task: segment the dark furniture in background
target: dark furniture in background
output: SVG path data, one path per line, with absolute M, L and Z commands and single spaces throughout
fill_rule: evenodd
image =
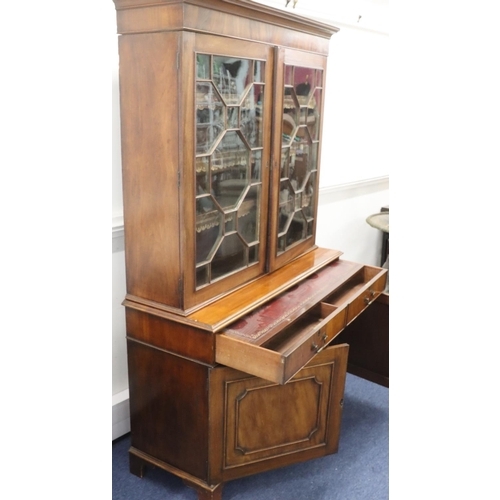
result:
M 334 342 L 349 344 L 348 372 L 389 388 L 389 293 L 382 293 L 363 314 L 354 321 L 336 338 Z

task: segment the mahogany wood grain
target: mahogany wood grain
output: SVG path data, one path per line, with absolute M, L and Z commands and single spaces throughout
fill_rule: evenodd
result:
M 306 254 L 274 272 L 266 275 L 189 315 L 188 320 L 197 322 L 203 329 L 203 325 L 210 326 L 214 331 L 218 331 L 254 309 L 295 285 L 327 264 L 338 259 L 342 252 L 335 250 L 318 248 Z
M 207 464 L 209 451 L 208 442 L 208 410 L 209 396 L 207 390 L 208 367 L 128 339 L 127 345 L 128 353 L 131 433 L 131 446 L 140 451 L 204 481 L 208 480 Z
M 179 477 L 189 487 L 197 491 L 199 500 L 208 499 L 220 500 L 221 498 L 223 484 L 211 485 L 200 479 L 159 459 L 141 451 L 134 447 L 129 448 L 129 459 L 132 473 L 142 478 L 146 472 L 148 466 L 156 467 L 173 474 Z
M 364 266 L 361 270 L 350 278 L 329 297 L 324 301 L 335 305 L 340 306 L 346 302 L 349 302 L 347 314 L 347 320 L 346 325 L 350 323 L 365 310 L 368 305 L 378 298 L 385 288 L 387 279 L 387 270 L 371 266 Z
M 214 486 L 202 485 L 197 482 L 193 482 L 187 479 L 184 479 L 183 482 L 189 487 L 196 490 L 198 495 L 198 500 L 222 500 L 222 494 L 223 484 L 219 484 Z
M 127 307 L 126 310 L 126 321 L 127 335 L 129 339 L 141 342 L 156 348 L 164 350 L 203 363 L 211 365 L 215 364 L 215 357 L 214 334 L 205 330 L 198 329 L 191 326 L 186 325 Z
M 348 345 L 339 345 L 321 352 L 287 384 L 282 387 L 239 371 L 224 367 L 219 367 L 211 372 L 210 389 L 213 394 L 210 404 L 210 434 L 213 442 L 223 443 L 223 447 L 215 446 L 211 455 L 210 469 L 212 482 L 225 481 L 336 452 L 338 448 L 348 349 Z
M 273 273 L 253 281 L 234 290 L 230 290 L 208 302 L 197 307 L 192 311 L 182 311 L 162 304 L 129 294 L 128 293 L 123 303 L 127 308 L 135 309 L 198 328 L 216 332 L 243 316 L 255 308 L 290 288 L 328 264 L 337 260 L 342 253 L 342 251 L 318 248 Z M 359 270 L 363 265 L 343 261 L 342 267 L 347 266 L 354 266 Z M 334 279 L 340 283 L 347 278 L 342 272 Z M 230 317 L 224 317 L 229 311 Z
M 179 136 L 177 121 L 178 108 L 177 89 L 173 85 L 173 95 L 165 96 L 168 89 L 165 84 L 176 70 L 179 36 L 175 33 L 139 34 L 133 37 L 120 37 L 120 91 L 125 248 L 127 292 L 133 295 L 182 308 L 179 295 L 180 265 L 180 236 L 178 195 L 171 192 L 177 185 L 178 144 Z
M 136 33 L 150 31 L 189 29 L 195 31 L 210 32 L 241 39 L 260 41 L 277 45 L 285 45 L 324 54 L 328 54 L 328 40 L 339 29 L 312 19 L 296 15 L 288 11 L 282 11 L 259 4 L 242 0 L 233 1 L 225 0 L 114 0 L 117 12 L 118 33 Z M 296 36 L 300 32 L 300 39 Z

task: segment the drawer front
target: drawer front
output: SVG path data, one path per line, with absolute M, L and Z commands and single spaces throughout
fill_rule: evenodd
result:
M 284 384 L 289 380 L 315 356 L 328 345 L 331 340 L 342 331 L 346 322 L 347 305 L 343 308 L 337 308 L 329 304 L 320 304 L 317 309 L 286 328 L 270 342 L 263 347 L 252 344 L 221 334 L 216 337 L 216 362 L 279 384 Z
M 269 310 L 277 309 L 271 304 L 262 309 L 262 314 L 253 312 L 251 316 L 243 318 L 239 324 L 216 336 L 216 362 L 282 385 L 287 383 L 292 377 L 320 352 L 355 318 L 378 297 L 385 287 L 387 270 L 379 268 L 359 265 L 358 269 L 345 280 L 320 297 L 317 302 L 311 302 L 298 317 L 287 313 L 286 306 L 291 311 L 297 311 L 302 304 L 296 300 L 297 293 L 287 303 L 286 296 L 280 298 L 279 318 L 269 316 Z M 260 344 L 253 342 L 249 332 L 259 336 L 259 328 L 263 331 L 272 330 L 273 334 Z M 246 328 L 247 337 L 237 336 L 238 329 Z M 332 273 L 328 278 L 334 278 Z
M 302 341 L 300 335 L 296 335 L 289 343 L 293 345 L 290 349 L 286 350 L 280 347 L 280 351 L 283 359 L 283 375 L 278 382 L 285 383 L 290 379 L 314 357 L 326 347 L 343 329 L 346 321 L 347 308 L 345 307 L 340 309 L 336 309 L 328 314 L 325 319 L 318 324 L 307 325 L 304 330 L 311 332 L 307 336 L 307 340 Z M 328 304 L 321 304 L 320 308 L 327 309 Z
M 373 302 L 374 302 L 383 291 L 386 284 L 386 273 L 379 273 L 365 284 L 357 296 L 349 303 L 347 313 L 347 321 L 346 325 L 350 323 L 364 310 Z M 372 270 L 377 268 L 368 268 Z

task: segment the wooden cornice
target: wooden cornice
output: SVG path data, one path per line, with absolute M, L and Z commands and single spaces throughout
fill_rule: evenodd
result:
M 113 0 L 117 11 L 118 19 L 118 33 L 122 34 L 136 32 L 161 31 L 175 29 L 186 29 L 204 32 L 204 25 L 194 23 L 189 7 L 197 7 L 217 11 L 247 19 L 263 22 L 272 26 L 289 29 L 328 39 L 339 30 L 339 28 L 308 18 L 287 11 L 283 11 L 248 0 Z M 143 16 L 135 16 L 142 20 L 136 27 L 130 26 L 126 12 L 132 9 L 141 9 L 145 12 Z

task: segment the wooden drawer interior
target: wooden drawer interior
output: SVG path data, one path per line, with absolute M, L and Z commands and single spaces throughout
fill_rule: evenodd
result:
M 350 323 L 383 292 L 386 284 L 386 271 L 376 267 L 366 266 L 362 266 L 364 267 L 348 280 L 332 294 L 325 299 L 326 303 L 334 305 L 338 307 L 347 307 L 346 326 Z
M 250 314 L 239 321 L 237 325 L 224 331 L 216 337 L 216 362 L 283 385 L 289 380 L 315 356 L 322 350 L 356 317 L 378 297 L 385 286 L 385 278 L 386 270 L 374 267 L 358 265 L 340 284 L 336 284 L 334 289 L 325 286 L 321 294 L 311 299 L 312 294 L 305 293 L 305 303 L 297 304 L 296 298 L 301 296 L 296 289 L 288 294 L 294 294 L 292 300 L 285 294 L 258 311 Z M 274 308 L 280 314 L 271 318 L 269 310 Z M 323 282 L 327 282 L 331 275 L 327 274 L 322 276 Z M 246 332 L 247 337 L 237 330 L 239 326 Z M 260 336 L 259 328 L 268 333 Z M 305 280 L 303 287 L 312 285 Z M 324 273 L 333 273 L 330 269 Z
M 222 335 L 218 336 L 216 342 L 216 361 L 220 363 L 245 372 L 283 385 L 289 380 L 334 338 L 344 328 L 346 316 L 346 309 L 330 304 L 320 303 L 281 330 L 262 346 L 251 344 Z

